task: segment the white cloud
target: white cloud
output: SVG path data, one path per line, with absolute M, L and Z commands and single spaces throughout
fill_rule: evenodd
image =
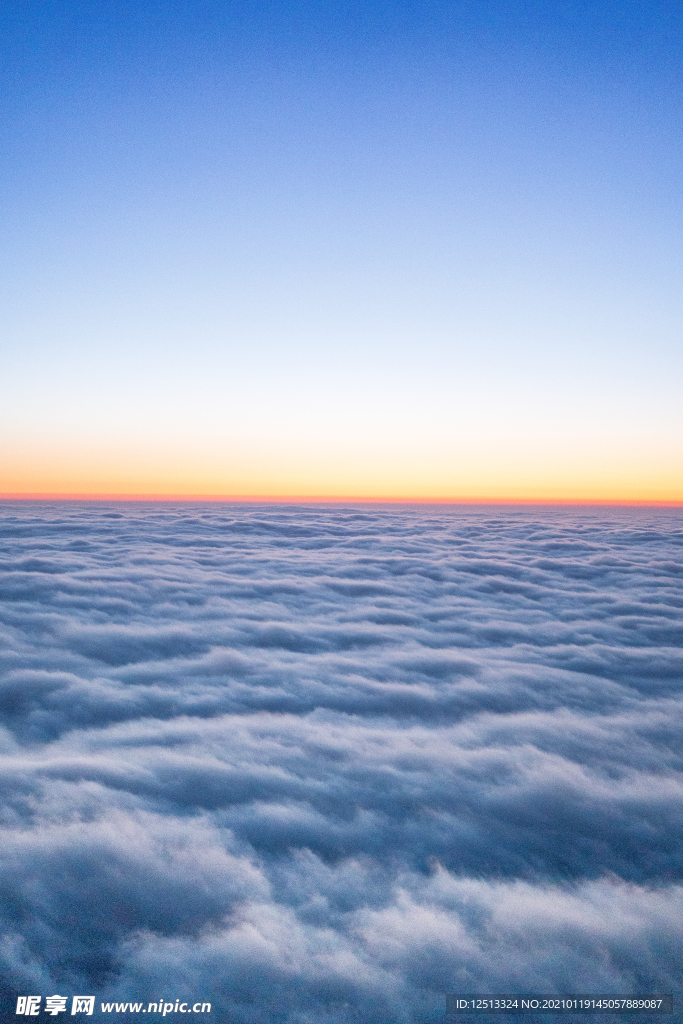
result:
M 157 999 L 161 990 L 208 999 L 237 1024 L 269 1020 L 292 1022 L 417 1021 L 443 1012 L 443 993 L 449 990 L 681 990 L 683 844 L 681 519 L 676 511 L 402 508 L 362 509 L 6 503 L 1 510 L 0 702 L 5 726 L 0 756 L 4 792 L 0 868 L 6 938 L 0 954 L 4 991 L 98 991 L 104 998 Z

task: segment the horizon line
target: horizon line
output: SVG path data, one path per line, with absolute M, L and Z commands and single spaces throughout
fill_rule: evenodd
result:
M 683 508 L 683 499 L 581 498 L 518 497 L 502 496 L 485 497 L 479 496 L 425 496 L 321 495 L 253 495 L 162 493 L 27 492 L 0 492 L 0 501 L 25 501 L 156 502 L 203 502 L 249 504 L 380 504 L 425 505 L 539 505 L 543 506 L 660 507 Z

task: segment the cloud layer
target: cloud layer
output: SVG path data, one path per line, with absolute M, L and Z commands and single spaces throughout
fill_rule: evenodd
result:
M 683 518 L 678 510 L 450 508 L 4 503 L 0 523 L 3 555 L 0 578 L 0 768 L 3 784 L 0 884 L 4 913 L 1 961 L 5 1004 L 18 992 L 95 992 L 105 1000 L 207 999 L 220 1019 L 236 1024 L 432 1020 L 445 1010 L 444 992 L 680 992 L 683 988 Z

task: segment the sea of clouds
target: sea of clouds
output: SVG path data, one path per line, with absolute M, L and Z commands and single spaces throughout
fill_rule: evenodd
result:
M 5 502 L 0 507 L 0 677 L 2 806 L 0 848 L 2 1019 L 13 1019 L 17 993 L 96 994 L 99 1000 L 207 1000 L 215 1021 L 237 1024 L 401 1024 L 435 1020 L 445 1012 L 445 992 L 683 993 L 683 510 L 618 509 Z

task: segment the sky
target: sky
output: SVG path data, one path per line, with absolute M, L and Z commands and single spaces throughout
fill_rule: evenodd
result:
M 683 501 L 682 312 L 681 5 L 671 2 L 373 2 L 74 2 L 6 0 L 0 8 L 0 128 L 4 141 L 0 169 L 0 494 L 171 494 L 588 501 Z

